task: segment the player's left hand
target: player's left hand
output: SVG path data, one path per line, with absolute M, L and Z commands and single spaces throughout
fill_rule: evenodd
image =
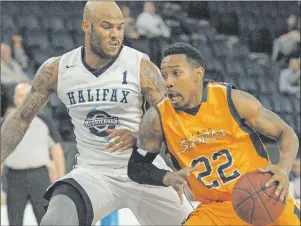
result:
M 110 134 L 107 139 L 107 141 L 109 142 L 109 146 L 108 144 L 107 149 L 109 149 L 109 152 L 114 152 L 118 151 L 121 152 L 126 150 L 134 146 L 135 143 L 138 135 L 133 132 L 125 129 L 107 129 L 106 132 Z
M 290 170 L 286 168 L 283 168 L 277 165 L 269 165 L 262 169 L 257 169 L 261 172 L 270 172 L 274 175 L 266 182 L 265 186 L 268 187 L 272 185 L 273 183 L 277 182 L 279 183 L 277 188 L 275 192 L 276 195 L 281 197 L 280 198 L 281 202 L 285 201 L 286 204 L 287 202 L 289 191 L 289 176 Z

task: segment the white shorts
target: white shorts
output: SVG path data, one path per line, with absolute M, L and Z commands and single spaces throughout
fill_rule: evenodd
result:
M 127 168 L 115 169 L 106 169 L 87 166 L 78 166 L 74 169 L 62 179 L 71 178 L 75 180 L 83 189 L 91 201 L 93 212 L 93 225 L 98 221 L 116 210 L 124 208 L 129 208 L 133 213 L 141 225 L 180 225 L 188 216 L 193 210 L 192 206 L 185 197 L 182 205 L 178 196 L 172 187 L 163 187 L 147 185 L 142 185 L 132 181 L 127 175 Z M 161 168 L 169 169 L 165 164 L 154 164 Z

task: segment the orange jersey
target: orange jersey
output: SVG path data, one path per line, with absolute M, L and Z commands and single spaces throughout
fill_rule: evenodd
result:
M 177 169 L 193 166 L 198 163 L 202 163 L 200 169 L 194 172 L 188 177 L 188 181 L 196 200 L 203 202 L 220 201 L 230 200 L 232 189 L 237 179 L 242 175 L 250 171 L 266 166 L 270 162 L 265 148 L 256 132 L 245 124 L 239 116 L 231 99 L 231 86 L 227 84 L 210 81 L 204 81 L 203 99 L 197 114 L 193 116 L 182 111 L 176 111 L 168 98 L 163 99 L 156 107 L 159 112 L 168 150 L 171 154 L 174 165 Z

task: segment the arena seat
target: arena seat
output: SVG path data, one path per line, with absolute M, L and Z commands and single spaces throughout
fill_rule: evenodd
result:
M 214 67 L 214 71 L 221 72 L 225 71 L 224 70 L 223 66 L 220 60 L 216 58 L 211 60 L 213 61 L 212 62 Z
M 239 85 L 237 81 L 234 76 L 232 76 L 228 74 L 229 75 L 226 75 L 225 79 L 224 77 L 224 82 L 227 83 L 228 83 L 235 86 L 237 89 L 240 89 Z
M 70 16 L 65 20 L 67 21 L 66 26 L 67 31 L 74 32 L 83 32 L 82 29 L 82 18 L 77 16 L 72 15 L 68 15 Z
M 11 40 L 12 36 L 20 32 L 19 31 L 19 30 L 15 28 L 10 28 L 12 29 L 1 29 L 1 42 L 11 43 Z
M 44 15 L 43 9 L 42 9 L 40 4 L 36 4 L 38 3 L 34 1 L 28 1 L 27 4 L 23 4 L 20 11 L 16 14 L 14 15 L 17 15 L 21 13 L 22 14 L 32 14 L 38 16 L 39 16 L 39 17 Z
M 64 17 L 70 14 L 68 13 L 71 13 L 71 10 L 67 8 L 66 4 L 63 3 L 65 2 L 55 1 L 43 1 L 45 2 L 40 2 L 41 6 L 40 4 L 43 14 L 47 17 L 59 16 Z
M 40 21 L 37 16 L 30 14 L 21 15 L 23 14 L 16 16 L 16 21 L 20 30 L 24 31 L 22 32 L 29 31 L 42 31 L 42 27 L 40 23 Z
M 171 37 L 172 42 L 178 42 L 191 43 L 191 37 L 189 35 L 185 34 L 180 34 L 182 35 L 177 35 L 173 37 Z
M 218 19 L 216 29 L 217 27 L 217 32 L 221 34 L 232 35 L 237 35 L 239 32 L 238 18 L 234 12 L 220 12 L 219 16 L 218 14 Z
M 76 46 L 83 46 L 84 44 L 84 36 L 83 32 L 76 32 L 73 34 L 73 38 Z
M 11 1 L 13 2 L 6 1 L 8 2 L 1 1 L 1 14 L 5 13 L 10 15 L 12 16 L 16 15 L 21 12 L 21 8 L 22 8 L 20 4 L 20 2 L 15 2 Z
M 293 113 L 293 109 L 291 104 L 290 101 L 288 101 L 287 97 L 284 96 L 278 93 L 275 93 L 271 96 L 273 96 L 274 103 L 275 105 L 275 109 L 274 107 L 275 112 L 279 113 L 280 114 L 289 113 Z
M 51 35 L 52 43 L 53 47 L 57 49 L 61 49 L 65 51 L 69 51 L 75 47 L 72 37 L 68 32 L 64 32 L 60 31 L 58 32 L 53 32 Z
M 51 46 L 51 44 L 48 37 L 45 32 L 35 31 L 37 32 L 31 32 L 26 34 L 25 39 L 26 43 L 25 43 L 27 47 L 31 49 L 35 49 L 37 48 L 41 51 L 46 50 L 44 49 L 49 49 Z
M 36 70 L 47 60 L 52 56 L 53 49 L 52 48 L 50 49 L 44 49 L 42 52 L 40 49 L 36 49 L 32 51 L 33 55 L 33 60 L 35 64 L 35 68 Z
M 185 4 L 186 5 L 187 13 L 190 18 L 203 19 L 209 19 L 210 15 L 209 6 L 209 2 L 203 1 L 190 1 Z
M 247 77 L 243 75 L 244 73 L 244 71 L 242 65 L 239 60 L 233 59 L 227 59 L 224 61 L 227 73 L 230 74 L 235 75 L 239 77 Z
M 211 26 L 205 26 L 201 24 L 199 24 L 198 29 L 199 34 L 204 35 L 210 40 L 213 40 L 216 35 L 217 35 L 216 28 L 215 28 Z
M 271 54 L 272 50 L 272 39 L 268 29 L 266 28 L 250 28 L 248 34 L 249 34 L 250 42 L 249 40 L 250 50 L 253 52 L 262 52 L 266 53 Z
M 233 45 L 231 51 L 229 53 L 233 59 L 234 57 L 237 58 L 242 59 L 247 58 L 250 53 L 250 52 L 246 45 L 245 45 L 241 43 L 238 43 Z
M 294 107 L 294 111 L 296 114 L 297 115 L 301 116 L 300 115 L 300 99 L 299 99 L 294 96 L 292 96 L 291 99 L 292 106 Z
M 264 76 L 258 76 L 258 80 L 256 81 L 258 81 L 259 89 L 260 92 L 266 94 L 273 94 L 278 93 L 278 86 L 277 82 L 276 84 L 272 81 L 271 80 L 271 79 L 263 75 Z
M 259 98 L 259 100 L 263 106 L 269 110 L 271 110 L 272 112 L 273 108 L 273 103 L 271 95 L 260 95 Z
M 152 55 L 151 51 L 149 47 L 150 43 L 150 41 L 146 39 L 138 39 L 140 40 L 135 40 L 135 41 L 131 43 L 131 47 L 138 50 L 143 52 L 147 54 L 148 56 Z
M 16 25 L 14 21 L 13 17 L 7 14 L 2 14 L 1 17 L 1 30 L 4 31 L 2 30 L 16 29 Z
M 54 16 L 52 17 L 44 17 L 42 21 L 43 26 L 46 31 L 56 32 L 57 31 L 64 31 L 65 29 L 65 27 L 64 22 L 62 18 L 58 16 Z
M 228 51 L 228 49 L 226 45 L 223 41 L 213 41 L 212 44 L 213 49 L 216 56 L 219 57 L 225 57 L 229 56 Z
M 235 79 L 237 79 L 239 87 L 244 91 L 254 93 L 258 90 L 257 87 L 256 83 L 255 83 L 254 79 L 247 77 L 238 77 Z
M 196 48 L 200 51 L 205 59 L 209 59 L 213 57 L 213 55 L 212 51 L 208 45 L 203 43 L 198 43 L 200 44 L 196 44 L 195 47 Z
M 211 72 L 207 72 L 205 76 L 206 79 L 212 80 L 220 82 L 224 82 L 224 77 L 222 73 L 215 71 L 209 71 Z

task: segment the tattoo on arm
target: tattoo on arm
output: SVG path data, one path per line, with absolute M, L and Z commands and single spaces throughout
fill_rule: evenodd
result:
M 54 92 L 53 86 L 56 82 L 58 70 L 58 66 L 60 58 L 52 58 L 45 62 L 37 72 L 32 84 L 32 88 L 30 93 L 27 97 L 24 103 L 21 107 L 20 112 L 20 117 L 25 120 L 32 120 L 37 113 L 49 100 Z
M 159 69 L 151 62 L 147 60 L 142 60 L 141 63 L 140 71 L 141 85 L 141 91 L 143 95 L 151 106 L 155 105 L 163 98 L 165 94 L 165 90 L 162 78 L 161 77 Z
M 245 92 L 237 90 L 232 90 L 232 99 L 234 102 L 235 106 L 238 111 L 239 115 L 246 120 L 247 124 L 253 128 L 260 133 L 273 139 L 277 141 L 281 140 L 282 134 L 284 129 L 289 126 L 277 115 L 271 111 L 263 107 L 257 99 L 251 95 Z
M 143 117 L 140 126 L 138 142 L 138 147 L 149 152 L 159 152 L 163 139 L 163 133 L 160 122 L 159 116 L 157 112 L 154 108 L 150 108 Z
M 53 88 L 56 84 L 59 58 L 52 58 L 45 62 L 37 72 L 34 80 L 33 80 L 31 92 L 29 93 L 24 101 L 4 122 L 1 129 L 1 165 L 6 158 L 6 157 L 12 153 L 20 142 L 24 136 L 31 122 L 35 116 L 39 111 L 49 100 L 54 92 Z
M 260 133 L 273 139 L 277 141 L 281 140 L 282 132 L 282 128 L 284 123 L 280 118 L 279 116 L 272 112 L 262 106 L 261 105 L 258 109 L 258 113 L 259 117 L 255 119 L 254 120 L 253 126 L 255 130 L 256 130 Z

